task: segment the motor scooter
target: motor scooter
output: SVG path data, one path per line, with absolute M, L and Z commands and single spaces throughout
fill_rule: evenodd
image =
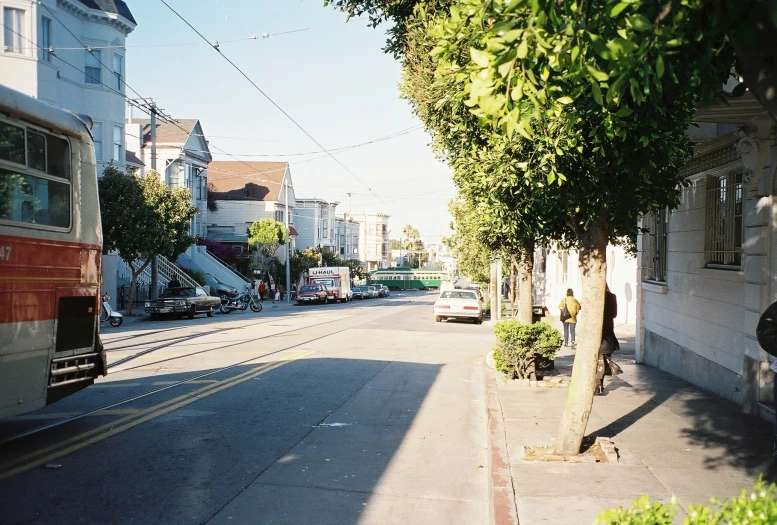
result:
M 118 327 L 122 325 L 123 321 L 123 315 L 119 312 L 113 309 L 108 301 L 111 299 L 106 293 L 102 298 L 102 310 L 100 320 L 102 322 L 108 321 L 112 327 Z

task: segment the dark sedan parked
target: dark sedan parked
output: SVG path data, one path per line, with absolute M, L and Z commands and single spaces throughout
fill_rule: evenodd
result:
M 357 300 L 355 299 L 363 300 L 364 298 L 364 291 L 359 287 L 353 287 L 352 290 L 353 295 L 352 299 Z
M 158 300 L 145 302 L 145 312 L 154 318 L 160 315 L 174 315 L 180 318 L 186 315 L 191 319 L 197 314 L 205 313 L 208 317 L 212 316 L 216 308 L 220 307 L 221 301 L 218 297 L 209 296 L 201 287 L 172 287 L 165 290 Z

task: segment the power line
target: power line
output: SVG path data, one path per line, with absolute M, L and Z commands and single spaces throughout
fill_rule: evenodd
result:
M 215 50 L 235 69 L 262 95 L 322 150 L 355 179 L 369 190 L 375 197 L 385 205 L 385 203 L 373 190 L 331 153 L 289 114 L 282 108 L 266 93 L 239 67 L 220 50 L 218 46 L 213 44 L 189 22 L 164 0 L 159 0 L 163 4 L 195 32 L 199 37 L 210 45 Z

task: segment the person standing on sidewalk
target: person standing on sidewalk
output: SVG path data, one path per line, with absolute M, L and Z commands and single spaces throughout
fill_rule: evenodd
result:
M 762 349 L 774 357 L 777 357 L 777 301 L 766 309 L 760 318 L 756 328 L 756 335 L 758 342 Z M 773 446 L 772 459 L 773 463 L 777 464 L 777 420 L 776 418 L 773 430 Z M 775 401 L 777 401 L 777 360 L 772 359 L 770 369 L 775 373 L 773 390 Z
M 270 281 L 270 291 L 272 302 L 273 303 L 275 302 L 276 294 L 276 284 L 273 278 Z
M 596 373 L 596 395 L 604 395 L 603 381 L 604 375 L 612 375 L 609 356 L 620 347 L 614 332 L 614 318 L 617 317 L 617 297 L 610 291 L 608 286 L 606 285 L 605 293 L 602 338 L 599 351 Z
M 569 288 L 566 293 L 566 295 L 559 304 L 559 309 L 566 307 L 571 317 L 563 321 L 564 329 L 564 345 L 565 347 L 569 346 L 570 338 L 571 335 L 571 346 L 575 348 L 575 332 L 577 319 L 575 319 L 581 308 L 580 303 L 574 297 L 573 289 Z
M 259 285 L 258 290 L 259 295 L 260 297 L 260 301 L 263 302 L 264 300 L 264 296 L 266 292 L 266 287 L 264 281 L 262 280 Z

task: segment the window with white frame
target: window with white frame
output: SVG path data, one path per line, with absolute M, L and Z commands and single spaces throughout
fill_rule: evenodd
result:
M 52 47 L 51 30 L 52 23 L 50 19 L 46 17 L 41 17 L 38 37 L 40 50 L 39 55 L 40 59 L 44 61 L 51 62 L 52 53 L 48 50 Z
M 103 160 L 103 127 L 102 123 L 95 122 L 93 124 L 92 131 L 94 146 L 95 154 L 95 158 L 98 162 Z
M 114 125 L 113 132 L 113 161 L 119 163 L 124 163 L 126 159 L 124 158 L 123 153 L 123 142 L 124 134 L 123 127 Z
M 183 184 L 186 189 L 191 189 L 192 166 L 189 164 L 182 164 L 183 172 Z
M 328 220 L 327 219 L 323 219 L 322 221 L 322 225 L 323 235 L 324 235 L 328 236 L 329 234 Z
M 116 91 L 123 92 L 123 56 L 114 52 L 113 57 L 113 87 Z
M 276 209 L 275 212 L 275 220 L 278 222 L 284 222 L 283 212 L 284 211 L 280 209 Z
M 5 52 L 16 53 L 22 54 L 24 52 L 23 41 L 25 38 L 24 24 L 25 16 L 25 11 L 21 9 L 8 7 L 3 7 L 3 13 L 4 35 L 4 48 Z
M 661 282 L 666 282 L 667 244 L 668 208 L 655 214 L 643 217 L 643 227 L 642 238 L 644 273 L 645 280 Z
M 85 50 L 85 83 L 90 84 L 101 84 L 101 50 Z
M 705 243 L 705 263 L 709 268 L 736 269 L 741 268 L 742 262 L 743 213 L 743 197 L 742 174 L 741 170 L 723 175 L 709 176 L 707 180 L 706 200 Z

